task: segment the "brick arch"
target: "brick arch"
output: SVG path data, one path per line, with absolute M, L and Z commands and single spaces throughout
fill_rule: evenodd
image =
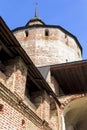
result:
M 77 95 L 73 95 L 65 98 L 65 99 L 61 104 L 60 108 L 63 109 L 72 101 L 83 97 L 87 96 L 87 94 L 75 94 Z

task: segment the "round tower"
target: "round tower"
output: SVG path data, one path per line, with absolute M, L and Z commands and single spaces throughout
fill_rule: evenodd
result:
M 81 60 L 82 58 L 82 50 L 81 46 L 76 37 L 64 29 L 60 26 L 52 25 L 46 25 L 38 16 L 37 9 L 36 9 L 34 18 L 30 19 L 30 21 L 23 27 L 16 28 L 13 32 L 16 38 L 17 38 L 21 45 L 32 60 L 36 66 L 44 66 L 49 65 L 62 63 L 74 61 Z

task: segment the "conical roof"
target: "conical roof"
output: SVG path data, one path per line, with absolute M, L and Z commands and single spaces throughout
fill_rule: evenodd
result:
M 45 25 L 45 23 L 39 18 L 38 13 L 38 8 L 36 3 L 35 13 L 34 17 L 30 19 L 28 23 L 27 22 L 26 26 L 35 25 Z

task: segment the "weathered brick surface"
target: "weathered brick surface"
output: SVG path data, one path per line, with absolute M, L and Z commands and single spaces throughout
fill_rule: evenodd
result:
M 18 97 L 21 97 L 26 105 L 30 108 L 43 120 L 49 121 L 50 115 L 50 99 L 48 95 L 45 91 L 43 92 L 37 91 L 33 93 L 32 94 L 30 99 L 28 99 L 28 96 L 26 101 L 25 94 L 26 84 L 27 72 L 27 68 L 25 64 L 23 62 L 20 57 L 15 57 L 17 58 L 9 60 L 5 62 L 4 63 L 5 67 L 6 66 L 4 74 L 3 72 L 0 72 L 0 81 L 14 93 L 18 95 Z M 0 123 L 0 125 L 2 129 L 0 130 L 5 130 L 5 129 L 11 130 L 12 128 L 16 130 L 21 130 L 25 128 L 19 128 L 18 124 L 17 124 L 19 120 L 19 126 L 20 124 L 20 118 L 22 121 L 23 116 L 17 111 L 13 108 L 4 102 L 1 101 L 0 103 L 3 103 L 5 110 L 4 108 L 4 113 L 0 113 L 3 114 L 4 118 L 2 116 L 1 119 L 3 118 L 2 123 L 1 125 Z M 33 129 L 37 129 L 38 128 L 34 126 L 29 123 L 29 129 L 31 126 L 31 130 Z M 13 123 L 10 127 L 9 125 L 10 125 L 11 121 L 13 121 Z M 18 126 L 14 125 L 14 124 L 15 122 L 17 125 Z M 12 120 L 10 120 L 10 123 L 9 121 L 10 117 Z M 3 125 L 3 123 L 4 119 L 5 121 Z M 15 120 L 17 120 L 17 123 L 16 122 Z M 6 129 L 5 126 L 5 124 L 6 125 Z M 9 115 L 8 117 L 6 116 Z M 6 117 L 6 121 L 5 119 Z M 14 118 L 14 122 L 13 120 Z M 8 125 L 7 127 L 7 123 Z M 8 127 L 8 126 L 9 126 L 9 129 Z
M 38 127 L 35 125 L 29 120 L 16 110 L 5 102 L 0 98 L 0 103 L 4 105 L 4 109 L 3 112 L 0 112 L 0 130 L 38 130 Z
M 4 63 L 6 68 L 5 67 L 6 71 L 5 70 L 4 74 L 6 77 L 5 84 L 11 91 L 15 92 L 22 98 L 24 98 L 25 89 L 27 74 L 27 70 L 26 66 L 23 62 L 20 57 L 17 57 L 17 58 L 6 61 L 6 63 Z
M 54 100 L 51 96 L 50 99 L 50 121 L 49 121 L 51 128 L 55 129 L 53 130 L 58 130 L 58 113 L 55 101 Z
M 55 28 L 47 28 L 49 31 L 49 36 L 45 36 L 45 32 L 46 28 L 30 28 L 32 29 L 27 29 L 29 34 L 27 38 L 25 35 L 25 30 L 18 31 L 14 33 L 14 34 L 22 46 L 35 64 L 35 65 L 39 66 L 43 66 L 46 65 L 62 63 L 71 61 L 80 60 L 81 58 L 81 53 L 80 49 L 76 43 L 74 39 L 67 35 L 59 29 Z
M 48 94 L 47 95 L 46 91 L 44 91 L 44 95 L 43 106 L 42 113 L 43 119 L 44 119 L 48 122 L 49 122 L 50 112 L 50 98 Z
M 47 120 L 45 121 L 49 122 L 50 116 L 50 100 L 49 96 L 46 91 L 42 91 L 44 92 L 34 92 L 32 95 L 32 101 L 36 108 L 35 113 L 43 120 Z

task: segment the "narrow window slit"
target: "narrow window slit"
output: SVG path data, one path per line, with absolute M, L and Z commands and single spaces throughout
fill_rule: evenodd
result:
M 45 31 L 45 36 L 49 36 L 49 30 L 47 28 Z
M 29 33 L 28 34 L 28 30 L 25 31 L 25 36 L 28 37 Z

